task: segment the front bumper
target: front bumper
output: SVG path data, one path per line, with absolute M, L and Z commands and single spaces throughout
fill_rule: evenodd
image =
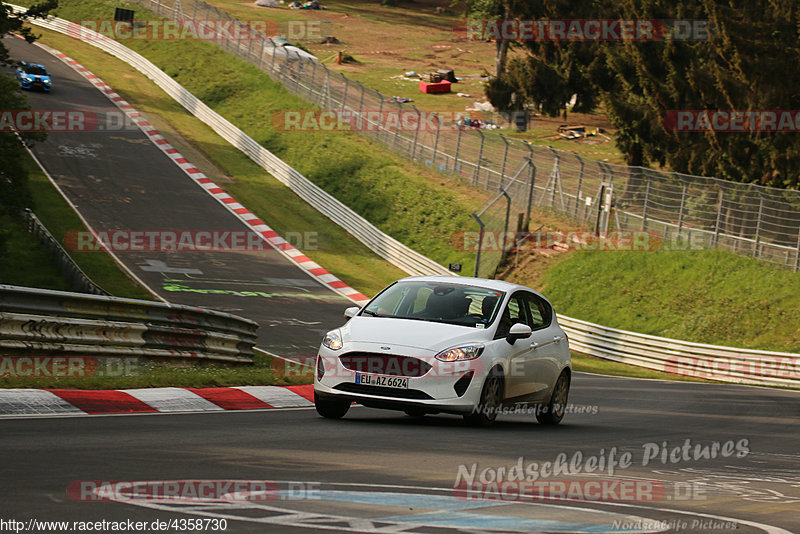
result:
M 402 410 L 415 409 L 431 412 L 466 414 L 472 413 L 479 402 L 484 378 L 483 363 L 480 358 L 473 360 L 457 362 L 442 362 L 434 358 L 432 353 L 421 355 L 419 350 L 404 350 L 387 354 L 379 354 L 370 346 L 362 346 L 342 352 L 321 347 L 316 364 L 314 386 L 316 394 L 321 397 L 345 399 L 371 407 Z M 339 357 L 353 353 L 366 354 L 372 353 L 382 357 L 415 357 L 431 366 L 422 376 L 408 376 L 408 389 L 402 389 L 356 384 L 356 370 L 345 367 Z M 405 376 L 401 372 L 379 373 L 368 372 L 382 376 Z M 324 366 L 324 374 L 320 380 L 319 365 Z

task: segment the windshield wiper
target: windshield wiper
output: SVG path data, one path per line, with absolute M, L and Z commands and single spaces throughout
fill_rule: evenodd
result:
M 377 314 L 379 313 L 368 310 L 363 310 L 362 314 L 366 314 L 375 317 L 388 317 L 390 316 L 379 314 Z

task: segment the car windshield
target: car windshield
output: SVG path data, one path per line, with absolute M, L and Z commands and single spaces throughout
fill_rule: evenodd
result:
M 48 75 L 48 72 L 43 68 L 39 66 L 29 65 L 22 69 L 28 74 L 35 75 Z
M 396 283 L 385 290 L 366 307 L 361 314 L 368 316 L 410 319 L 444 323 L 485 329 L 495 318 L 504 294 L 503 292 L 480 287 L 442 282 L 409 281 Z

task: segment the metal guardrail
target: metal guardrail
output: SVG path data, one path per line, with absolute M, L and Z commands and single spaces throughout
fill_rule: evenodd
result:
M 570 337 L 570 346 L 577 352 L 643 367 L 683 375 L 735 383 L 779 386 L 800 388 L 800 354 L 753 350 L 700 344 L 618 330 L 559 315 L 560 322 Z M 389 262 L 411 274 L 452 274 L 441 266 L 388 236 L 308 180 L 208 107 L 146 59 L 117 42 L 96 34 L 88 43 L 104 50 L 135 67 L 220 135 L 249 156 L 314 207 L 323 213 Z M 86 34 L 86 28 L 75 29 L 68 21 L 51 17 L 46 20 L 33 20 L 34 24 L 73 36 Z M 19 13 L 25 8 L 12 6 Z M 531 198 L 530 187 L 527 194 Z
M 174 304 L 4 285 L 0 285 L 0 351 L 6 356 L 65 354 L 72 355 L 134 357 L 147 360 L 167 360 L 184 363 L 200 361 L 251 364 L 258 325 L 253 321 L 222 312 Z
M 27 231 L 34 234 L 50 252 L 61 274 L 70 282 L 72 289 L 76 291 L 98 295 L 108 295 L 110 294 L 96 284 L 90 279 L 86 275 L 30 209 L 26 208 L 23 212 L 23 217 L 26 223 L 26 227 Z
M 213 110 L 144 57 L 114 40 L 68 21 L 51 16 L 46 19 L 36 19 L 28 21 L 39 26 L 75 37 L 82 37 L 85 42 L 107 52 L 131 65 L 150 79 L 191 113 L 206 124 L 227 141 L 237 148 L 325 216 L 348 231 L 377 254 L 409 274 L 416 275 L 435 273 L 450 274 L 447 269 L 384 233 L 351 209 L 316 185 Z M 8 3 L 16 13 L 24 12 L 25 8 Z
M 568 335 L 570 348 L 579 353 L 664 372 L 698 378 L 743 384 L 778 386 L 800 388 L 800 354 L 728 347 L 690 342 L 619 330 L 559 315 L 559 323 Z

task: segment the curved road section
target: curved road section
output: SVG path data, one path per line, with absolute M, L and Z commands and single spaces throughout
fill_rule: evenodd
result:
M 324 333 L 343 322 L 341 313 L 351 302 L 328 289 L 289 261 L 194 182 L 132 123 L 108 99 L 69 66 L 38 47 L 10 37 L 3 40 L 13 57 L 42 64 L 53 74 L 53 91 L 49 94 L 30 92 L 28 97 L 34 110 L 63 113 L 62 127 L 49 131 L 47 142 L 34 144 L 33 152 L 96 233 L 109 242 L 117 257 L 160 296 L 171 302 L 212 308 L 251 318 L 260 324 L 258 346 L 272 353 L 295 358 L 312 357 Z M 74 253 L 95 253 L 97 242 L 88 234 L 75 233 L 65 243 Z
M 7 420 L 0 421 L 0 441 L 5 459 L 0 487 L 0 530 L 20 532 L 74 532 L 85 531 L 309 533 L 314 532 L 424 533 L 542 532 L 631 533 L 671 532 L 800 533 L 800 452 L 800 404 L 797 392 L 737 386 L 613 378 L 576 373 L 564 423 L 556 428 L 536 424 L 534 414 L 508 413 L 491 429 L 466 428 L 460 418 L 445 416 L 417 418 L 355 406 L 342 421 L 322 420 L 311 407 L 251 412 Z M 51 134 L 35 153 L 96 230 L 241 231 L 247 228 L 192 182 L 138 130 L 95 131 Z M 349 302 L 307 277 L 276 252 L 139 252 L 118 253 L 131 270 L 171 301 L 216 308 L 250 317 L 262 324 L 261 345 L 285 355 L 312 355 L 322 332 L 342 322 L 341 311 Z M 101 115 L 117 112 L 106 99 L 64 64 L 35 47 L 7 40 L 14 56 L 45 64 L 55 75 L 52 95 L 30 94 L 35 108 L 89 110 Z

